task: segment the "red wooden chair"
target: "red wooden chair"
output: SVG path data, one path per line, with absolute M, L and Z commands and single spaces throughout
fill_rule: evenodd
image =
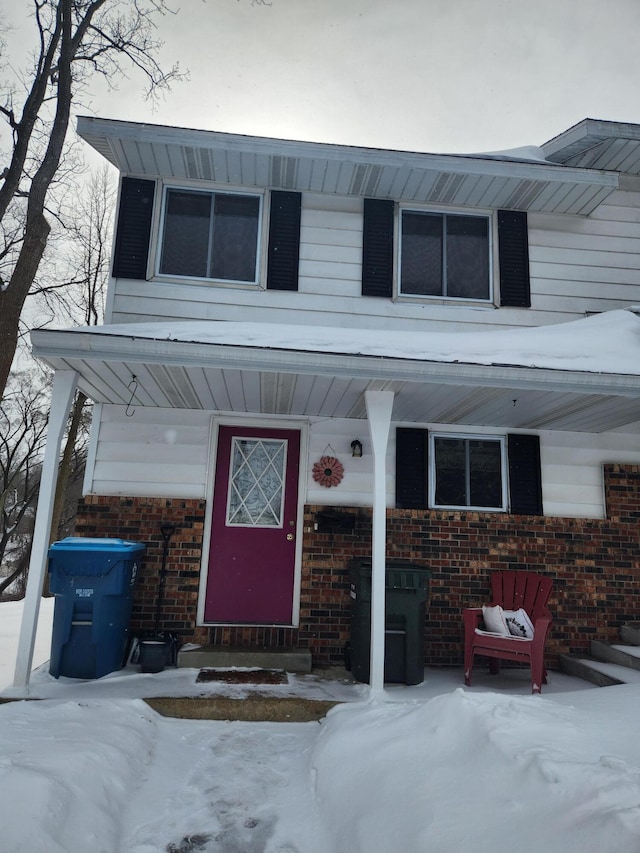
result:
M 492 598 L 490 606 L 500 605 L 505 610 L 515 611 L 523 607 L 530 618 L 534 631 L 532 640 L 513 636 L 500 636 L 493 634 L 480 633 L 475 629 L 482 629 L 482 608 L 468 608 L 463 611 L 465 642 L 464 670 L 466 686 L 470 686 L 475 655 L 490 657 L 490 672 L 496 675 L 499 671 L 499 659 L 528 663 L 531 668 L 532 693 L 541 693 L 541 684 L 547 681 L 544 663 L 544 648 L 552 618 L 547 606 L 553 583 L 550 577 L 523 571 L 496 571 L 491 573 Z

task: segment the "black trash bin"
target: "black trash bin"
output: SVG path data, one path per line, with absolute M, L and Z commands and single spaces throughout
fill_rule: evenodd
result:
M 387 560 L 385 578 L 385 653 L 384 678 L 387 683 L 419 684 L 424 681 L 424 642 L 425 608 L 428 599 L 431 571 L 410 561 L 398 560 Z M 372 562 L 368 560 L 353 560 L 350 570 L 352 607 L 351 624 L 350 659 L 352 675 L 359 681 L 368 683 L 370 676 L 371 620 L 371 588 Z
M 50 675 L 86 679 L 97 678 L 123 667 L 132 603 L 132 595 L 145 545 L 120 539 L 105 539 L 69 537 L 52 544 L 49 551 L 50 590 L 55 598 L 50 667 Z

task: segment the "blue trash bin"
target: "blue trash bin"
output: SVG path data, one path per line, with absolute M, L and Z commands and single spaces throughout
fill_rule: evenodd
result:
M 61 676 L 86 679 L 98 678 L 123 667 L 132 603 L 133 590 L 146 546 L 141 543 L 115 539 L 105 539 L 68 537 L 50 545 L 48 568 L 50 576 L 50 591 L 55 597 L 50 666 L 50 674 L 57 678 Z

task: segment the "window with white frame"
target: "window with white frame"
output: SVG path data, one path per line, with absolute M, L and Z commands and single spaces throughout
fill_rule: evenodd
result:
M 491 299 L 491 257 L 490 248 L 491 222 L 489 216 L 431 212 L 403 209 L 401 214 L 399 291 L 401 295 L 487 301 Z
M 431 474 L 429 478 L 430 492 L 430 505 L 439 508 L 453 508 L 506 510 L 506 476 L 505 443 L 502 437 L 472 436 L 445 434 L 430 434 L 430 460 Z
M 182 276 L 246 283 L 256 283 L 258 279 L 258 251 L 261 208 L 261 197 L 257 195 L 168 188 L 165 192 L 163 226 L 160 244 L 159 272 L 163 275 Z

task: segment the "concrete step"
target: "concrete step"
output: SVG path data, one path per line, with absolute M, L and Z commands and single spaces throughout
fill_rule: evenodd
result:
M 620 635 L 623 642 L 630 645 L 640 646 L 640 622 L 631 622 L 621 626 Z
M 197 647 L 179 651 L 177 665 L 186 668 L 251 668 L 276 670 L 280 669 L 289 672 L 310 673 L 312 666 L 312 657 L 309 649 L 284 649 L 235 647 L 210 645 Z
M 619 665 L 636 670 L 640 670 L 640 646 L 619 644 L 611 644 L 595 639 L 590 642 L 590 656 L 595 659 L 601 661 Z
M 590 642 L 590 656 L 560 655 L 560 671 L 583 679 L 600 686 L 607 686 L 628 683 L 640 683 L 640 622 L 629 622 L 620 628 L 621 644 L 611 644 L 595 639 Z
M 640 671 L 634 668 L 598 660 L 588 657 L 582 657 L 570 655 L 560 655 L 560 670 L 568 674 L 584 679 L 600 687 L 631 683 L 640 685 Z
M 599 687 L 618 685 L 626 682 L 610 674 L 606 670 L 606 665 L 599 661 L 584 657 L 580 657 L 572 655 L 561 654 L 559 660 L 559 670 L 567 674 L 588 681 Z

